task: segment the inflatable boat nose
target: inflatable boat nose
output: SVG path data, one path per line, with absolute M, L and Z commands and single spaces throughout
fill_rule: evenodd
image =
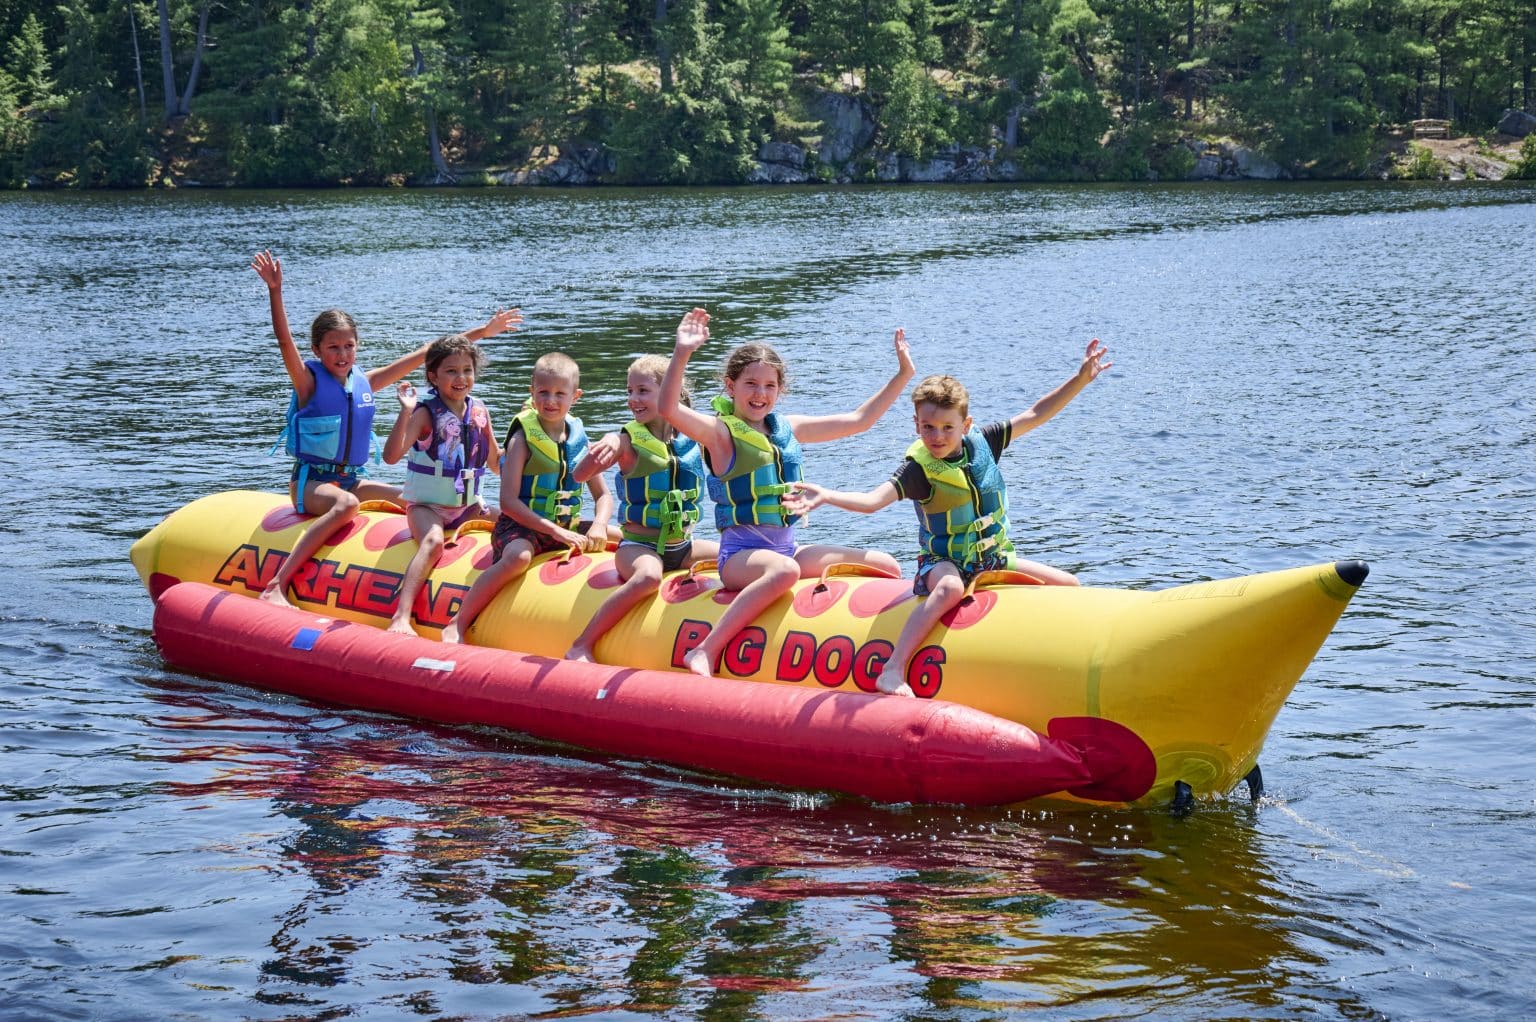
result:
M 1359 587 L 1365 581 L 1369 573 L 1369 565 L 1362 560 L 1356 559 L 1336 562 L 1334 567 L 1341 579 L 1351 586 Z

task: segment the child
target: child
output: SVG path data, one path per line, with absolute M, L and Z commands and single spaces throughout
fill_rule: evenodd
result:
M 507 434 L 501 469 L 501 512 L 491 538 L 495 562 L 480 575 L 463 598 L 458 611 L 442 632 L 443 642 L 460 643 L 479 614 L 506 584 L 526 570 L 535 555 L 576 546 L 593 552 L 606 547 L 607 523 L 613 512 L 613 499 L 601 474 L 587 482 L 596 502 L 593 520 L 585 534 L 577 533 L 581 496 L 572 472 L 587 451 L 588 441 L 580 419 L 567 414 L 580 395 L 578 365 L 569 356 L 555 351 L 538 358 L 532 374 L 530 403 L 516 416 Z
M 403 493 L 412 537 L 419 544 L 399 588 L 398 604 L 387 630 L 404 634 L 415 634 L 410 623 L 417 593 L 442 554 L 445 533 L 472 519 L 489 519 L 481 495 L 481 484 L 488 465 L 492 472 L 499 472 L 500 452 L 486 407 L 471 396 L 476 372 L 484 363 L 485 355 L 465 334 L 443 336 L 429 345 L 425 356 L 426 378 L 434 393 L 418 404 L 414 387 L 406 380 L 397 385 L 401 410 L 384 448 L 383 460 L 391 465 L 407 457 L 407 473 Z
M 779 415 L 774 409 L 785 388 L 785 365 L 773 348 L 758 343 L 738 347 L 727 359 L 724 377 L 725 395 L 711 402 L 718 416 L 709 416 L 679 403 L 687 360 L 708 340 L 708 313 L 696 307 L 679 324 L 673 357 L 662 383 L 661 414 L 668 422 L 700 444 L 710 473 L 708 483 L 721 535 L 719 561 L 722 584 L 739 593 L 700 645 L 683 656 L 686 669 L 707 678 L 729 640 L 804 576 L 816 576 L 834 562 L 860 563 L 898 574 L 897 562 L 886 553 L 826 545 L 796 546 L 795 527 L 800 515 L 787 509 L 780 500 L 801 477 L 801 445 L 834 440 L 868 430 L 890 406 L 914 373 L 903 330 L 897 330 L 893 341 L 899 369 L 884 387 L 852 412 L 833 415 Z
M 784 504 L 800 515 L 824 504 L 864 513 L 876 511 L 900 499 L 915 500 L 920 523 L 920 552 L 913 592 L 927 599 L 909 617 L 876 680 L 879 692 L 913 696 L 905 678 L 909 660 L 937 621 L 962 600 L 969 582 L 981 571 L 1008 568 L 1024 571 L 1051 585 L 1077 585 L 1077 579 L 1067 572 L 1017 557 L 1008 538 L 1006 486 L 997 464 L 1001 454 L 1014 439 L 1048 421 L 1111 364 L 1105 348 L 1096 338 L 1088 346 L 1076 375 L 1012 418 L 974 431 L 965 388 L 949 375 L 925 377 L 912 393 L 918 439 L 908 449 L 905 460 L 894 477 L 866 494 L 833 491 L 803 482 Z
M 664 573 L 689 566 L 698 560 L 715 558 L 718 548 L 713 541 L 691 539 L 692 528 L 699 518 L 699 496 L 706 472 L 697 442 L 678 434 L 660 417 L 658 399 L 668 360 L 660 355 L 646 355 L 633 362 L 627 374 L 627 404 L 633 416 L 620 433 L 606 435 L 592 447 L 573 475 L 578 484 L 616 463 L 615 479 L 622 536 L 614 561 L 623 583 L 598 609 L 566 654 L 567 659 L 592 662 L 594 645 L 639 602 L 658 589 Z M 680 400 L 690 404 L 685 387 Z
M 326 310 L 313 321 L 310 333 L 314 359 L 303 360 L 291 336 L 281 292 L 282 274 L 281 262 L 268 251 L 256 254 L 252 266 L 268 286 L 273 328 L 293 389 L 286 430 L 288 450 L 296 457 L 290 483 L 290 496 L 298 513 L 319 516 L 300 537 L 260 598 L 287 606 L 286 588 L 299 569 L 335 531 L 355 516 L 362 500 L 399 498 L 399 488 L 361 478 L 372 448 L 373 393 L 397 382 L 424 361 L 426 344 L 385 367 L 365 372 L 355 365 L 358 338 L 354 319 L 339 309 Z M 475 341 L 516 328 L 521 321 L 519 310 L 499 310 L 483 325 L 464 335 Z

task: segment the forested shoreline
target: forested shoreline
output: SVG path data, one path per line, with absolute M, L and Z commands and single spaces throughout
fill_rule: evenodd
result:
M 1204 138 L 1228 138 L 1289 178 L 1379 176 L 1389 144 L 1415 118 L 1443 118 L 1460 134 L 1490 137 L 1508 111 L 1536 111 L 1536 5 L 1527 0 L 528 0 L 311 0 L 295 3 L 188 0 L 0 0 L 0 186 L 144 188 L 184 185 L 295 186 L 524 183 L 721 184 L 768 180 L 913 180 L 890 168 L 939 158 L 1016 180 L 1167 180 L 1190 176 Z M 1516 161 L 1514 176 L 1536 177 L 1536 133 Z M 790 169 L 782 178 L 764 173 L 765 161 Z

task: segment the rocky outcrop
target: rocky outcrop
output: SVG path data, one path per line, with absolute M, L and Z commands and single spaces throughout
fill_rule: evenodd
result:
M 761 184 L 781 184 L 804 183 L 812 179 L 812 174 L 806 169 L 807 153 L 804 147 L 790 143 L 778 142 L 768 142 L 761 147 L 757 155 L 758 162 L 747 178 L 748 183 Z
M 1508 108 L 1504 113 L 1497 125 L 1497 130 L 1504 134 L 1517 137 L 1524 137 L 1536 132 L 1536 115 Z
M 546 163 L 492 174 L 492 180 L 501 185 L 539 185 L 574 186 L 598 184 L 615 170 L 615 161 L 605 147 L 596 144 L 576 143 L 560 149 L 554 159 Z
M 1289 174 L 1277 163 L 1255 150 L 1228 142 L 1190 139 L 1180 142 L 1196 156 L 1194 166 L 1186 176 L 1187 180 L 1275 180 L 1289 178 Z
M 818 157 L 822 163 L 837 166 L 844 166 L 856 155 L 868 148 L 874 139 L 877 125 L 873 112 L 862 98 L 839 93 L 822 91 L 815 94 L 809 105 L 811 113 L 824 123 Z

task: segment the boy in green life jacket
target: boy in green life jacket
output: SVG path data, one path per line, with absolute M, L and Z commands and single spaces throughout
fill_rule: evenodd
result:
M 455 617 L 443 628 L 442 641 L 460 643 L 477 617 L 503 587 L 526 570 L 538 554 L 575 547 L 594 552 L 604 550 L 615 502 L 601 474 L 587 481 L 595 502 L 594 516 L 584 532 L 580 532 L 581 486 L 572 475 L 588 449 L 588 439 L 581 420 L 567 413 L 580 396 L 578 364 L 566 354 L 554 351 L 539 358 L 533 369 L 529 402 L 514 419 L 505 440 L 501 472 L 500 514 L 492 535 L 493 564 L 484 571 L 465 594 Z
M 1110 365 L 1107 350 L 1096 338 L 1088 345 L 1077 373 L 1022 412 L 980 429 L 973 428 L 966 388 L 952 377 L 939 375 L 924 378 L 913 391 L 914 421 L 919 439 L 911 445 L 901 466 L 890 480 L 865 493 L 833 491 L 803 481 L 783 500 L 793 513 L 803 514 L 823 504 L 863 513 L 874 512 L 902 498 L 915 501 L 920 525 L 921 546 L 913 592 L 927 599 L 911 613 L 875 682 L 882 693 L 913 696 L 905 674 L 920 643 L 944 615 L 961 602 L 971 581 L 981 572 L 1004 569 L 1025 572 L 1047 584 L 1077 585 L 1075 575 L 1017 556 L 1008 535 L 1006 486 L 997 462 L 1014 438 L 1047 422 Z

